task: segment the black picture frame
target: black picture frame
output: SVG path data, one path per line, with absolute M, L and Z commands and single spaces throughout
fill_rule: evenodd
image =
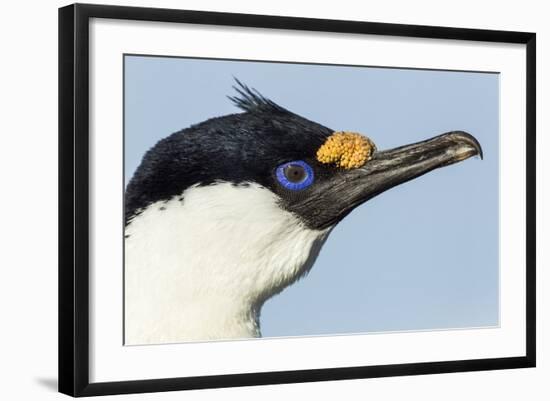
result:
M 535 202 L 536 40 L 534 33 L 455 28 L 273 16 L 99 5 L 73 4 L 59 9 L 59 340 L 59 391 L 72 396 L 84 396 L 242 386 L 410 375 L 534 367 L 536 362 L 535 256 L 536 208 Z M 89 115 L 89 70 L 89 23 L 91 18 L 152 21 L 292 30 L 314 31 L 492 42 L 526 44 L 526 149 L 527 153 L 526 230 L 526 351 L 524 356 L 516 357 L 386 365 L 222 375 L 95 383 L 89 382 L 89 272 L 88 268 L 89 246 Z

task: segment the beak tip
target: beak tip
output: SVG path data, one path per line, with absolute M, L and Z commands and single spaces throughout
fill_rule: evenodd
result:
M 464 131 L 455 131 L 450 133 L 449 133 L 453 138 L 457 142 L 463 143 L 468 145 L 472 147 L 476 152 L 477 156 L 483 161 L 483 151 L 481 145 L 477 139 L 472 135 Z
M 476 148 L 477 154 L 477 155 L 481 161 L 482 160 L 484 159 L 483 151 L 481 147 L 482 146 L 480 146 Z

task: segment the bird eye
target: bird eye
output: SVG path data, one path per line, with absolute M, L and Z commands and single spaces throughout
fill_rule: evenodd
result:
M 276 176 L 278 180 L 285 188 L 296 191 L 304 189 L 308 187 L 313 183 L 314 177 L 313 169 L 304 161 L 299 160 L 285 163 L 276 168 Z

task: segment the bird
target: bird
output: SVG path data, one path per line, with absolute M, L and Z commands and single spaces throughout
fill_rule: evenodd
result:
M 240 112 L 209 119 L 164 137 L 146 152 L 126 187 L 124 203 L 124 345 L 137 345 L 228 340 L 261 337 L 260 315 L 264 302 L 307 275 L 334 227 L 355 208 L 387 190 L 434 170 L 477 156 L 483 158 L 481 145 L 473 135 L 463 131 L 451 131 L 415 143 L 380 151 L 368 136 L 352 131 L 336 131 L 286 109 L 235 78 L 234 95 L 228 96 Z

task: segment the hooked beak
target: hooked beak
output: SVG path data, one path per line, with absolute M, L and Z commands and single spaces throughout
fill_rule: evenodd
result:
M 358 200 L 362 203 L 395 186 L 413 179 L 429 172 L 435 169 L 456 163 L 477 155 L 482 159 L 483 155 L 481 146 L 475 137 L 463 131 L 452 131 L 424 141 L 384 151 L 375 152 L 372 158 L 361 168 L 351 172 L 351 179 L 358 180 L 360 195 Z
M 438 168 L 450 165 L 464 160 L 476 155 L 483 156 L 480 144 L 472 135 L 462 131 L 452 131 L 427 140 L 388 150 L 376 151 L 372 156 L 362 167 L 343 171 L 336 175 L 319 188 L 319 201 L 311 201 L 299 206 L 310 211 L 312 225 L 318 228 L 324 228 L 334 225 L 348 214 L 356 207 L 374 197 L 391 188 L 420 176 Z

